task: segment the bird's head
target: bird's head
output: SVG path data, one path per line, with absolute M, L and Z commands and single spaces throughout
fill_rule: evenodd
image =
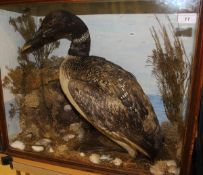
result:
M 88 31 L 88 29 L 82 20 L 75 15 L 69 12 L 61 10 L 57 11 L 52 12 L 45 17 L 42 22 L 41 25 L 36 33 L 34 34 L 33 38 L 26 42 L 22 48 L 21 51 L 25 53 L 26 52 L 30 52 L 34 50 L 36 50 L 42 47 L 43 45 L 48 44 L 55 41 L 59 39 L 66 38 L 70 40 L 74 40 L 76 38 L 80 38 L 84 33 Z

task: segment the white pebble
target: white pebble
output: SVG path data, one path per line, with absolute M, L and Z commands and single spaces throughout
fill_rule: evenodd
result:
M 32 146 L 32 149 L 36 152 L 40 152 L 44 151 L 44 147 L 43 146 L 35 145 L 36 146 Z
M 66 135 L 63 137 L 63 140 L 68 142 L 70 140 L 76 137 L 74 136 L 76 135 L 70 134 Z
M 175 166 L 171 166 L 168 168 L 168 172 L 172 174 L 179 175 L 180 171 L 180 169 Z
M 81 141 L 84 137 L 85 131 L 83 127 L 82 128 L 82 123 L 72 123 L 69 127 L 70 131 L 72 131 L 76 133 L 77 134 L 77 138 Z
M 70 131 L 77 132 L 79 131 L 81 127 L 81 123 L 73 123 L 69 126 L 70 130 Z
M 46 146 L 52 142 L 50 139 L 44 138 L 40 140 L 35 143 L 37 145 L 41 145 Z
M 80 156 L 83 157 L 85 157 L 85 153 L 81 152 L 80 151 Z
M 111 155 L 103 155 L 100 157 L 100 161 L 101 160 L 111 161 L 113 159 L 109 156 Z
M 64 106 L 64 111 L 68 112 L 72 110 L 72 109 L 71 105 L 68 104 Z
M 92 163 L 97 164 L 101 163 L 100 162 L 100 155 L 98 154 L 91 154 L 89 157 L 89 159 Z
M 17 140 L 15 141 L 14 142 L 10 144 L 10 146 L 16 149 L 23 150 L 25 149 L 25 144 L 22 142 Z
M 150 172 L 154 175 L 164 175 L 166 171 L 167 173 L 169 166 L 167 166 L 167 162 L 169 162 L 169 165 L 173 164 L 170 160 L 166 161 L 168 160 L 158 160 L 160 161 L 156 161 L 155 164 L 150 167 Z
M 49 150 L 50 153 L 53 153 L 54 151 L 52 147 L 50 147 Z
M 33 135 L 34 134 L 30 133 L 25 136 L 25 137 L 29 139 L 31 139 Z
M 165 163 L 161 162 L 160 163 L 156 163 L 156 164 L 150 167 L 150 172 L 154 175 L 164 175 L 166 170 L 166 168 L 163 164 Z
M 121 165 L 123 161 L 119 158 L 115 158 L 112 162 L 114 165 L 119 166 Z
M 175 161 L 173 160 L 168 160 L 166 164 L 167 164 L 168 167 L 173 166 L 175 166 L 176 168 L 177 165 Z
M 150 172 L 154 175 L 164 175 L 164 171 L 163 173 L 162 170 L 157 169 L 159 170 L 157 170 L 153 168 L 150 167 Z

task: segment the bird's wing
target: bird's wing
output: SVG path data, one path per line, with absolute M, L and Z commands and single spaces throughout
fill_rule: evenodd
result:
M 85 115 L 87 120 L 94 126 L 99 130 L 105 134 L 108 134 L 115 139 L 116 136 L 126 138 L 132 142 L 136 143 L 140 146 L 144 148 L 151 147 L 151 143 L 144 139 L 145 135 L 143 121 L 139 113 L 141 113 L 143 109 L 140 109 L 143 107 L 139 104 L 142 104 L 141 99 L 135 96 L 130 97 L 128 101 L 120 99 L 120 94 L 115 90 L 106 90 L 97 83 L 99 82 L 87 82 L 79 80 L 71 80 L 68 84 L 68 88 L 71 95 L 75 102 L 83 112 Z M 129 110 L 129 104 L 134 104 L 137 108 L 138 111 L 133 110 Z M 134 102 L 129 102 L 132 100 Z M 109 91 L 111 91 L 110 95 Z

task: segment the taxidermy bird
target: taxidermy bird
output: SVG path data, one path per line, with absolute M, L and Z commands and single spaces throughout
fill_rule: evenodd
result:
M 67 58 L 61 63 L 59 79 L 63 91 L 76 110 L 90 123 L 99 131 L 128 151 L 131 157 L 135 157 L 137 152 L 140 152 L 150 158 L 154 158 L 160 148 L 162 141 L 162 136 L 159 123 L 151 104 L 134 76 L 123 68 L 101 57 L 89 55 L 90 49 L 90 35 L 87 27 L 81 19 L 75 15 L 69 12 L 60 10 L 52 12 L 45 17 L 40 27 L 32 39 L 27 42 L 22 49 L 22 53 L 30 52 L 39 48 L 46 44 L 53 42 L 59 39 L 66 38 L 70 40 L 71 42 Z

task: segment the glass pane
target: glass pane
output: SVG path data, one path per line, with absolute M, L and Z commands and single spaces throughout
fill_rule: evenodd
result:
M 16 150 L 35 153 L 41 156 L 73 161 L 90 165 L 96 164 L 102 167 L 132 171 L 136 168 L 141 168 L 149 170 L 155 175 L 157 171 L 178 174 L 180 165 L 183 133 L 185 126 L 185 118 L 188 100 L 190 77 L 196 32 L 199 1 L 167 1 L 163 0 L 151 1 L 123 1 L 105 1 L 69 3 L 24 4 L 1 6 L 0 15 L 0 51 L 1 57 L 0 61 L 8 135 L 10 147 Z M 151 160 L 156 160 L 152 164 Z M 65 11 L 56 11 L 61 9 Z

